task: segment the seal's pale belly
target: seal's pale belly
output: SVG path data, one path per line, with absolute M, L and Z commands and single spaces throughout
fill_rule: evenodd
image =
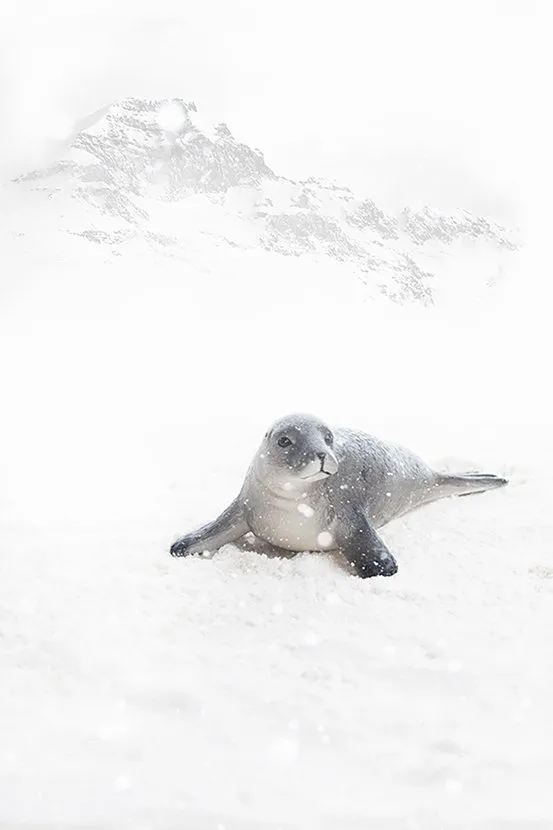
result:
M 332 548 L 332 524 L 321 520 L 320 512 L 315 510 L 306 503 L 299 502 L 287 506 L 284 509 L 266 504 L 257 509 L 252 505 L 248 511 L 248 523 L 253 533 L 258 537 L 274 545 L 291 551 L 320 550 Z

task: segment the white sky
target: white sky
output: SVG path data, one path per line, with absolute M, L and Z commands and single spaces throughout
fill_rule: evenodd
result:
M 120 2 L 71 3 L 3 2 L 0 23 L 0 109 L 2 116 L 0 173 L 5 176 L 39 163 L 58 151 L 54 140 L 65 134 L 76 120 L 124 95 L 178 96 L 195 101 L 203 114 L 227 122 L 237 137 L 261 149 L 278 174 L 302 177 L 317 175 L 333 177 L 391 208 L 424 200 L 445 208 L 461 205 L 519 219 L 520 209 L 535 203 L 548 171 L 550 78 L 553 74 L 550 39 L 553 4 L 546 0 L 406 0 L 315 2 L 311 0 L 204 0 L 200 2 Z

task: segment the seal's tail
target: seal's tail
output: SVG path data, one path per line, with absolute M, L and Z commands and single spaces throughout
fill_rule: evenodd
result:
M 477 494 L 501 487 L 508 484 L 508 480 L 497 475 L 475 472 L 467 472 L 460 474 L 439 474 L 437 483 L 443 495 L 462 496 Z

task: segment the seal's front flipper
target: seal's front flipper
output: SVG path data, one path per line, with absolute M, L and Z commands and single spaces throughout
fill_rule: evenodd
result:
M 335 535 L 338 546 L 359 577 L 364 578 L 379 576 L 392 576 L 398 571 L 398 565 L 393 555 L 361 511 L 351 508 L 347 515 L 343 515 Z
M 241 501 L 237 497 L 217 519 L 180 538 L 171 545 L 170 552 L 172 556 L 178 557 L 210 551 L 215 551 L 225 544 L 238 540 L 250 530 L 246 521 Z
M 477 494 L 508 485 L 508 480 L 494 474 L 481 473 L 477 472 L 468 472 L 456 475 L 444 474 L 438 474 L 437 487 L 441 497 L 449 495 L 462 496 Z

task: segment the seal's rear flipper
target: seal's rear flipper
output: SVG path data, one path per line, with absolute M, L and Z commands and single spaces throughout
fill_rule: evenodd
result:
M 469 472 L 457 475 L 443 474 L 438 474 L 437 484 L 441 494 L 445 495 L 466 496 L 481 493 L 504 486 L 508 484 L 508 480 L 499 476 L 492 474 L 473 472 Z

